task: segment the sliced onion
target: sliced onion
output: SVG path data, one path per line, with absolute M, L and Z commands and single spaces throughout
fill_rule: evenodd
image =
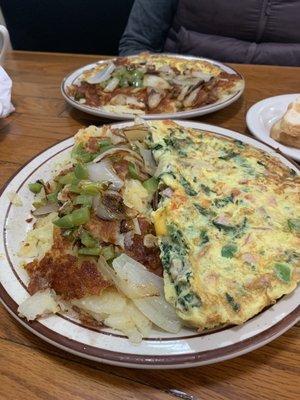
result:
M 144 161 L 145 170 L 150 174 L 152 175 L 155 173 L 157 166 L 155 161 L 153 157 L 152 151 L 141 147 L 139 149 L 142 157 Z
M 113 260 L 113 268 L 109 267 L 105 260 L 101 257 L 98 262 L 98 268 L 105 278 L 113 281 L 117 288 L 133 301 L 139 310 L 152 322 L 159 327 L 169 332 L 178 332 L 181 326 L 181 321 L 177 316 L 172 306 L 167 303 L 164 297 L 163 290 L 163 279 L 147 270 L 144 266 L 125 254 L 123 254 Z M 153 295 L 155 290 L 157 294 Z
M 58 211 L 59 207 L 58 204 L 54 203 L 47 203 L 47 204 L 40 207 L 36 209 L 32 212 L 33 215 L 37 217 L 38 216 L 46 215 L 51 213 L 54 212 Z
M 111 75 L 114 70 L 115 70 L 116 66 L 112 63 L 110 63 L 110 64 L 94 75 L 91 76 L 84 80 L 87 82 L 91 84 L 95 84 L 103 82 L 110 78 Z
M 193 77 L 200 78 L 204 81 L 207 82 L 212 78 L 212 75 L 211 74 L 200 71 L 193 71 L 191 74 Z
M 37 317 L 47 315 L 45 314 L 55 313 L 59 311 L 59 307 L 57 302 L 55 298 L 55 292 L 49 289 L 45 289 L 47 290 L 37 292 L 33 295 L 28 298 L 18 306 L 18 313 L 21 317 L 25 317 L 28 321 L 36 319 Z
M 95 196 L 93 199 L 93 208 L 97 216 L 103 220 L 112 221 L 117 219 L 117 217 L 115 213 L 107 209 L 101 201 L 100 196 Z
M 180 93 L 177 98 L 178 101 L 182 101 L 184 99 L 188 92 L 190 87 L 189 85 L 185 85 L 187 86 L 183 86 Z
M 103 160 L 103 161 L 96 163 L 92 163 L 88 165 L 87 166 L 87 167 L 89 178 L 92 182 L 111 182 L 111 188 L 117 190 L 118 190 L 122 187 L 124 183 L 115 173 L 109 160 Z
M 107 85 L 104 89 L 104 92 L 113 92 L 111 91 L 115 90 L 119 83 L 119 79 L 115 77 L 113 78 L 109 81 Z
M 161 92 L 156 91 L 153 89 L 151 89 L 151 91 L 148 97 L 148 105 L 150 109 L 152 109 L 157 107 L 161 101 L 163 97 L 163 93 Z
M 177 85 L 182 86 L 193 86 L 203 81 L 202 80 L 202 79 L 197 78 L 183 75 L 180 75 L 173 78 L 172 82 Z
M 195 102 L 197 98 L 198 94 L 201 89 L 201 88 L 198 87 L 192 91 L 184 100 L 183 103 L 184 107 L 191 107 Z
M 114 155 L 115 153 L 122 152 L 127 152 L 131 154 L 136 158 L 142 159 L 141 158 L 136 152 L 131 149 L 127 147 L 123 147 L 119 146 L 118 147 L 114 147 L 110 149 L 109 149 L 98 156 L 93 160 L 93 163 L 97 163 L 103 159 L 104 158 L 108 156 Z
M 137 124 L 134 125 L 129 127 L 123 128 L 123 131 L 126 137 L 129 141 L 144 140 L 148 132 L 148 131 L 147 127 L 143 124 L 135 125 Z
M 144 266 L 125 254 L 123 254 L 113 260 L 113 267 L 110 267 L 103 258 L 99 258 L 98 265 L 99 270 L 104 277 L 110 281 L 113 281 L 117 288 L 129 298 L 140 298 L 150 296 L 160 296 L 163 292 L 163 279 L 147 270 Z
M 146 74 L 144 77 L 143 81 L 143 85 L 146 87 L 151 87 L 159 89 L 170 89 L 170 86 L 168 82 L 164 79 L 156 75 L 150 75 Z
M 145 108 L 145 104 L 134 96 L 129 96 L 122 94 L 117 94 L 117 95 L 113 97 L 110 101 L 110 104 L 115 105 L 129 105 L 134 106 L 137 108 L 141 108 L 141 109 Z
M 171 333 L 175 333 L 179 332 L 182 324 L 180 320 L 177 316 L 173 307 L 167 303 L 163 297 L 149 297 L 145 298 L 132 299 L 137 308 L 151 321 L 157 326 L 166 331 Z
M 139 223 L 137 218 L 135 218 L 132 220 L 134 225 L 135 234 L 140 235 L 141 235 L 141 231 Z

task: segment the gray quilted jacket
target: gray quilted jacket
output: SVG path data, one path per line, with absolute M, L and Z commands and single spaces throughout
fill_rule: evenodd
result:
M 136 0 L 132 9 L 126 29 L 120 42 L 120 55 L 128 55 L 143 51 L 181 53 L 212 58 L 220 61 L 229 62 L 300 66 L 300 0 Z

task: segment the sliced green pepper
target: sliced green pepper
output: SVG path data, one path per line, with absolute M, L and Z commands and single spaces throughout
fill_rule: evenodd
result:
M 158 179 L 154 178 L 156 177 L 151 177 L 142 183 L 142 184 L 147 191 L 151 194 L 152 194 L 157 190 L 158 186 Z
M 78 162 L 85 163 L 91 162 L 98 154 L 99 153 L 91 153 L 86 151 L 83 144 L 81 143 L 80 143 L 73 147 L 73 148 L 71 152 L 71 157 L 77 160 Z
M 88 181 L 82 181 L 79 186 L 79 189 L 81 194 L 90 195 L 94 195 L 98 194 L 101 189 L 101 184 Z
M 83 205 L 89 207 L 93 206 L 92 205 L 92 203 L 93 197 L 89 195 L 85 195 L 81 194 L 83 195 L 79 195 L 74 199 L 73 204 L 76 205 Z
M 71 213 L 62 217 L 57 219 L 52 223 L 61 228 L 72 228 L 84 224 L 89 221 L 90 217 L 90 213 L 88 208 L 86 207 L 82 207 L 82 208 L 75 210 Z
M 56 191 L 51 193 L 47 195 L 46 196 L 47 200 L 52 203 L 56 203 L 58 201 L 57 197 L 58 195 L 58 191 Z
M 131 86 L 136 87 L 142 87 L 143 85 L 143 83 L 144 73 L 138 70 L 134 70 L 130 75 L 129 81 L 131 85 Z
M 30 191 L 35 194 L 40 193 L 41 190 L 43 186 L 41 183 L 37 182 L 33 183 L 29 183 L 29 185 L 28 186 Z
M 39 208 L 45 205 L 46 205 L 47 201 L 47 200 L 48 199 L 45 198 L 41 199 L 37 201 L 32 203 L 32 204 L 35 208 Z
M 90 248 L 94 248 L 98 246 L 99 244 L 97 240 L 85 230 L 82 230 L 81 234 L 80 235 L 80 239 L 82 244 L 86 247 Z
M 98 145 L 99 145 L 100 153 L 102 153 L 109 149 L 113 147 L 111 140 L 105 139 L 100 141 L 99 140 Z
M 78 254 L 83 255 L 97 256 L 100 255 L 101 249 L 100 247 L 96 247 L 94 248 L 81 248 L 78 250 Z
M 73 172 L 70 172 L 62 176 L 58 177 L 58 182 L 62 185 L 64 185 L 71 184 L 71 183 L 75 176 Z
M 88 172 L 86 168 L 81 164 L 77 164 L 74 171 L 75 177 L 80 180 L 88 179 Z
M 113 259 L 115 256 L 115 251 L 113 246 L 111 245 L 109 246 L 103 247 L 101 250 L 101 254 L 105 259 L 107 261 Z
M 276 275 L 278 278 L 286 283 L 290 282 L 291 276 L 291 270 L 289 266 L 289 265 L 282 263 L 276 263 L 274 266 L 274 268 Z
M 136 179 L 140 179 L 139 172 L 137 166 L 132 162 L 130 162 L 128 166 L 128 170 L 131 177 L 131 178 Z

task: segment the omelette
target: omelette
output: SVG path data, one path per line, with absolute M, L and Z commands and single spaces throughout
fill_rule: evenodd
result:
M 149 331 L 150 322 L 171 333 L 178 331 L 181 321 L 201 331 L 233 324 L 242 324 L 284 295 L 293 291 L 299 282 L 300 244 L 300 180 L 295 171 L 282 164 L 277 158 L 243 142 L 209 132 L 184 127 L 170 120 L 147 122 L 141 120 L 133 125 L 120 128 L 113 125 L 91 126 L 80 130 L 76 135 L 69 161 L 47 182 L 40 180 L 30 183 L 29 188 L 35 195 L 33 215 L 38 219 L 23 246 L 23 255 L 29 252 L 33 260 L 25 265 L 29 278 L 29 291 L 32 296 L 43 293 L 50 294 L 53 313 L 57 311 L 62 303 L 74 309 L 84 321 L 102 324 L 121 330 L 135 339 Z M 26 308 L 23 304 L 20 314 L 26 316 Z M 106 305 L 103 311 L 103 295 Z
M 183 320 L 201 330 L 229 324 L 241 324 L 284 295 L 294 290 L 299 280 L 300 244 L 300 204 L 299 177 L 295 177 L 295 172 L 282 165 L 277 159 L 249 145 L 208 132 L 183 128 L 170 121 L 151 123 L 149 144 L 158 164 L 157 176 L 164 185 L 172 190 L 171 197 L 162 197 L 157 210 L 152 214 L 156 232 L 159 237 L 162 263 L 164 268 L 165 296 Z
M 211 62 L 200 59 L 190 59 L 162 54 L 141 53 L 135 56 L 118 58 L 100 63 L 94 67 L 83 72 L 73 84 L 68 87 L 68 91 L 73 100 L 85 105 L 120 114 L 125 113 L 144 115 L 142 114 L 172 113 L 201 107 L 226 100 L 243 88 L 244 83 L 242 78 L 237 73 L 229 73 Z

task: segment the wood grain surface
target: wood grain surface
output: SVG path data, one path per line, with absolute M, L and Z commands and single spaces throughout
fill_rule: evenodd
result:
M 165 399 L 204 400 L 208 399 L 229 400 L 255 400 L 259 399 L 282 400 L 295 400 L 300 398 L 300 355 L 299 326 L 295 326 L 279 338 L 264 347 L 246 355 L 218 364 L 185 370 L 155 371 L 142 371 L 104 365 L 87 361 L 71 355 L 45 343 L 23 328 L 0 305 L 0 400 L 58 400 Z M 100 124 L 107 121 L 76 111 L 66 104 L 60 93 L 60 84 L 63 77 L 76 68 L 104 57 L 93 56 L 22 52 L 12 51 L 6 58 L 5 68 L 13 80 L 13 102 L 17 111 L 5 119 L 0 120 L 0 187 L 4 184 L 11 175 L 27 161 L 46 148 L 75 133 L 81 127 L 90 124 Z M 264 98 L 276 95 L 300 92 L 299 68 L 244 65 L 233 65 L 247 80 L 245 94 L 234 104 L 213 114 L 199 118 L 199 121 L 217 125 L 248 134 L 244 116 L 251 105 Z

